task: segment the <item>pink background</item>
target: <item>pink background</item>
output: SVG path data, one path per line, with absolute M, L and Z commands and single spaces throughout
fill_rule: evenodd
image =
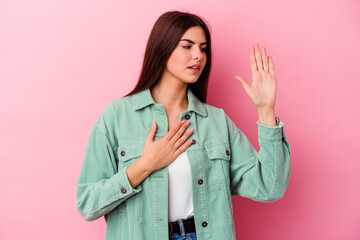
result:
M 139 75 L 147 38 L 156 19 L 164 12 L 170 10 L 186 10 L 198 14 L 208 21 L 212 34 L 214 59 L 208 94 L 208 103 L 224 109 L 257 149 L 257 115 L 255 107 L 234 75 L 241 75 L 251 82 L 249 55 L 249 47 L 257 42 L 273 57 L 278 84 L 278 92 L 275 112 L 285 124 L 286 135 L 291 145 L 292 172 L 289 187 L 283 199 L 273 203 L 260 203 L 239 197 L 233 197 L 236 237 L 243 240 L 268 239 L 280 240 L 327 239 L 360 239 L 360 159 L 356 151 L 360 138 L 359 110 L 360 94 L 359 60 L 360 56 L 360 4 L 357 0 L 337 1 L 314 0 L 280 1 L 184 1 L 57 1 L 42 0 L 26 1 L 2 0 L 0 4 L 0 72 L 1 89 L 0 100 L 0 172 L 1 195 L 0 208 L 0 239 L 104 239 L 106 225 L 103 218 L 93 222 L 86 222 L 76 210 L 76 185 L 91 128 L 107 103 L 121 97 L 133 89 Z

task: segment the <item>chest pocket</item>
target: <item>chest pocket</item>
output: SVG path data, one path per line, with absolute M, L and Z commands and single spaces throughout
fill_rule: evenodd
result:
M 119 143 L 118 152 L 118 160 L 119 158 L 118 167 L 118 171 L 126 166 L 127 167 L 128 167 L 134 163 L 135 161 L 139 159 L 142 153 L 144 145 L 144 143 L 140 142 L 138 143 Z
M 230 151 L 229 144 L 219 144 L 215 146 L 214 145 L 210 146 L 206 146 L 206 151 L 210 160 L 221 160 L 230 161 Z
M 229 144 L 227 143 L 222 143 L 224 144 L 219 144 L 207 146 L 205 146 L 206 152 L 209 160 L 214 169 L 211 170 L 212 174 L 214 174 L 218 182 L 225 183 L 229 184 L 229 166 L 231 157 Z

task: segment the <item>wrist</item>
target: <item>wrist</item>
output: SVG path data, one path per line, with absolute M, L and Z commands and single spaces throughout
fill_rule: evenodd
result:
M 142 157 L 141 157 L 134 163 L 138 164 L 139 168 L 141 168 L 142 172 L 148 174 L 146 175 L 150 175 L 153 171 L 152 167 L 148 164 L 145 162 L 144 161 Z
M 277 126 L 277 122 L 275 117 L 274 108 L 257 108 L 258 118 L 259 122 L 264 125 L 269 126 Z
M 258 114 L 259 112 L 266 113 L 274 113 L 274 107 L 256 107 L 257 109 Z

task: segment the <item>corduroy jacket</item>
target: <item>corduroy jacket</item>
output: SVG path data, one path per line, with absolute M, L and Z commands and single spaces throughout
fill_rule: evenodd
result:
M 107 104 L 91 130 L 81 170 L 77 183 L 76 204 L 78 210 L 87 221 L 92 221 L 104 216 L 107 226 L 105 239 L 112 240 L 168 240 L 168 171 L 167 166 L 152 173 L 134 189 L 127 178 L 126 169 L 139 159 L 153 121 L 157 122 L 157 129 L 154 140 L 158 140 L 168 132 L 167 115 L 162 105 L 154 102 L 149 88 L 141 92 L 115 100 Z M 196 142 L 186 149 L 191 169 L 194 215 L 197 236 L 198 240 L 236 240 L 233 218 L 232 196 L 240 196 L 260 202 L 271 202 L 282 198 L 287 188 L 290 177 L 290 146 L 285 136 L 283 122 L 274 127 L 266 126 L 257 121 L 258 131 L 259 152 L 257 152 L 247 138 L 222 109 L 202 102 L 187 88 L 188 110 L 181 113 L 179 121 L 184 120 L 191 122 L 190 126 L 194 131 L 187 141 L 193 138 Z

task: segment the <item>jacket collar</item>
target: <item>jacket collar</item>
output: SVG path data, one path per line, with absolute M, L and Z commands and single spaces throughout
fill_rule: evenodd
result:
M 134 110 L 138 110 L 143 108 L 151 104 L 156 104 L 151 94 L 150 88 L 146 88 L 146 89 L 133 95 L 133 102 Z M 194 95 L 189 87 L 187 88 L 188 108 L 188 112 L 193 111 L 205 117 L 207 116 L 207 112 L 203 103 Z

